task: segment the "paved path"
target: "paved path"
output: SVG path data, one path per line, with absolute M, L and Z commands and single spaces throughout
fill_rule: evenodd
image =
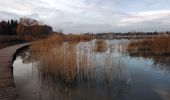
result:
M 26 44 L 22 44 L 8 47 L 0 50 L 0 100 L 17 100 L 18 96 L 16 90 L 13 78 L 13 69 L 12 71 L 13 67 L 12 66 L 13 62 L 14 58 L 13 60 L 14 55 L 18 49 L 19 50 L 22 47 L 29 45 L 27 42 Z

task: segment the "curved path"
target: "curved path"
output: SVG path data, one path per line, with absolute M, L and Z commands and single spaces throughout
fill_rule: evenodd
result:
M 29 43 L 24 43 L 26 44 L 21 44 L 13 46 L 8 47 L 0 50 L 0 100 L 17 100 L 18 98 L 18 97 L 15 86 L 13 78 L 13 68 L 12 66 L 14 58 L 15 60 L 15 55 L 17 51 L 21 48 L 29 45 Z

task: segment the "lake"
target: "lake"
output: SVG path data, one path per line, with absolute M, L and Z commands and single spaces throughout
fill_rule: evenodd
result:
M 56 44 L 53 49 L 50 49 L 49 52 L 44 53 L 38 52 L 32 52 L 29 48 L 20 52 L 17 57 L 13 64 L 14 68 L 13 75 L 14 73 L 14 80 L 18 93 L 20 96 L 21 100 L 170 100 L 170 56 L 153 56 L 131 55 L 124 49 L 130 40 L 122 39 L 114 40 L 94 40 L 87 42 L 83 42 L 75 43 L 65 42 L 61 44 Z

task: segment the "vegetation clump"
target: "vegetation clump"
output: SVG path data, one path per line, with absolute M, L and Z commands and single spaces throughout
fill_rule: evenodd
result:
M 134 40 L 129 43 L 126 48 L 126 51 L 131 55 L 140 55 L 138 54 L 143 55 L 169 55 L 170 53 L 170 37 L 166 37 L 162 36 L 160 37 L 155 37 L 151 39 L 150 39 Z
M 101 40 L 96 40 L 94 48 L 93 47 L 94 52 L 99 52 L 97 53 L 104 52 L 107 50 L 108 46 L 106 42 L 107 41 Z

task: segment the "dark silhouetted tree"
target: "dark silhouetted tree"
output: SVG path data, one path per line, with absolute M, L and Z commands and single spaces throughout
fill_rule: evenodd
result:
M 0 22 L 0 34 L 3 35 L 16 35 L 17 33 L 16 31 L 17 25 L 18 24 L 17 20 L 8 20 L 7 22 L 5 21 Z
M 52 33 L 53 30 L 51 26 L 45 25 L 39 25 L 38 21 L 37 21 L 33 19 L 25 18 L 21 18 L 18 25 L 17 30 L 18 34 L 23 35 L 37 35 L 35 36 L 47 35 L 51 33 Z
M 31 35 L 31 31 L 32 33 L 31 28 L 33 25 L 38 25 L 38 21 L 35 20 L 30 18 L 20 18 L 20 19 L 17 29 L 17 33 L 21 35 Z

